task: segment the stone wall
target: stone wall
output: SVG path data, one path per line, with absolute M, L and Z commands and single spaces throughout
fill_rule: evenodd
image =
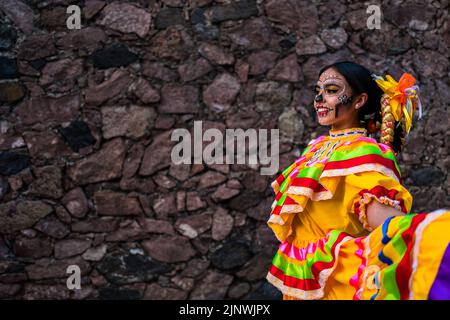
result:
M 381 8 L 383 15 L 381 30 L 369 30 L 366 25 L 368 5 L 377 1 L 228 0 L 139 0 L 135 1 L 1 0 L 0 10 L 0 298 L 27 299 L 43 298 L 98 299 L 228 299 L 279 298 L 280 294 L 263 280 L 278 243 L 266 225 L 273 197 L 270 183 L 275 176 L 261 176 L 257 165 L 175 165 L 170 162 L 171 132 L 175 127 L 192 129 L 194 120 L 203 120 L 203 129 L 212 128 L 279 128 L 282 136 L 280 170 L 291 163 L 310 139 L 328 130 L 318 126 L 312 109 L 313 87 L 320 66 L 342 59 L 357 61 L 381 75 L 387 72 L 398 78 L 403 70 L 412 73 L 419 80 L 424 111 L 423 120 L 417 121 L 399 160 L 405 183 L 415 197 L 414 212 L 450 206 L 449 109 L 450 94 L 449 65 L 450 50 L 449 1 L 385 1 Z M 76 3 L 82 10 L 82 29 L 69 31 L 66 26 L 66 7 Z M 66 285 L 68 265 L 78 265 L 82 273 L 81 290 L 70 291 Z

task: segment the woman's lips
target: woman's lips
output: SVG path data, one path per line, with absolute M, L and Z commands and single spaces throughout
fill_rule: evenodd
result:
M 324 117 L 328 115 L 328 114 L 332 109 L 322 106 L 316 106 L 316 111 L 319 117 Z

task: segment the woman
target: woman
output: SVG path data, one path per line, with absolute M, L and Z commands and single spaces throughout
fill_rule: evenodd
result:
M 299 158 L 272 183 L 276 195 L 268 223 L 281 243 L 267 275 L 267 280 L 283 292 L 283 299 L 450 299 L 450 248 L 450 212 L 442 210 L 430 213 L 410 214 L 413 198 L 401 182 L 399 169 L 395 159 L 411 126 L 413 110 L 420 107 L 414 77 L 405 73 L 398 83 L 389 76 L 387 81 L 370 73 L 366 68 L 351 62 L 338 62 L 322 69 L 315 89 L 316 93 L 314 104 L 320 125 L 332 126 L 329 135 L 312 140 Z M 380 143 L 367 135 L 379 132 L 381 136 Z

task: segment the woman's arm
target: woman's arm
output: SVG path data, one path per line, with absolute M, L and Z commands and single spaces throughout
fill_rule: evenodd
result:
M 380 225 L 388 218 L 392 216 L 398 216 L 406 214 L 390 206 L 385 205 L 379 202 L 374 200 L 369 203 L 367 209 L 367 220 L 371 228 L 374 229 Z

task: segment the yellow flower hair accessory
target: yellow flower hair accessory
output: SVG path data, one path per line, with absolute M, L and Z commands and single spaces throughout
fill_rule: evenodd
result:
M 399 122 L 404 119 L 406 134 L 408 134 L 411 128 L 412 124 L 413 113 L 418 109 L 420 120 L 422 116 L 422 106 L 418 94 L 419 87 L 415 84 L 416 80 L 411 74 L 407 73 L 403 73 L 398 83 L 391 75 L 386 75 L 386 81 L 383 77 L 372 74 L 372 76 L 378 85 L 389 98 L 390 103 L 395 121 Z

